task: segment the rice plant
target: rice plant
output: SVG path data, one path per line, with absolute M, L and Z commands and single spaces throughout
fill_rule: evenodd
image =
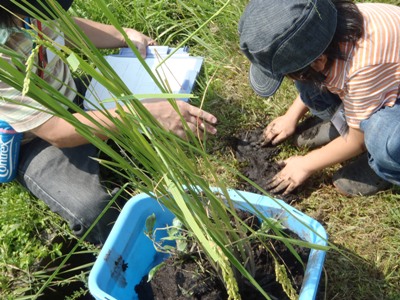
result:
M 43 19 L 43 23 L 57 32 L 63 32 L 73 47 L 56 45 L 46 37 L 40 39 L 34 34 L 35 43 L 49 48 L 63 59 L 78 76 L 94 78 L 110 91 L 110 101 L 114 101 L 117 108 L 117 117 L 110 114 L 104 107 L 103 103 L 92 103 L 97 109 L 100 117 L 96 118 L 64 97 L 31 70 L 33 62 L 28 60 L 27 66 L 24 58 L 17 53 L 3 48 L 0 51 L 11 57 L 16 67 L 0 60 L 0 79 L 20 91 L 33 98 L 57 116 L 71 123 L 79 133 L 111 159 L 99 159 L 100 163 L 126 180 L 128 189 L 149 194 L 167 207 L 194 235 L 202 250 L 225 284 L 230 299 L 240 299 L 236 281 L 240 273 L 246 278 L 269 300 L 268 296 L 254 279 L 254 265 L 247 235 L 239 229 L 244 227 L 255 235 L 258 234 L 241 221 L 235 211 L 235 207 L 228 194 L 228 186 L 221 180 L 217 171 L 218 167 L 230 168 L 207 154 L 207 137 L 203 140 L 190 131 L 186 123 L 187 140 L 183 140 L 162 128 L 159 123 L 128 88 L 104 58 L 104 53 L 95 47 L 76 25 L 70 15 L 63 13 L 57 3 L 49 1 L 56 9 L 59 20 L 56 24 Z M 143 26 L 142 30 L 154 34 L 164 43 L 172 43 L 179 47 L 192 44 L 199 45 L 204 53 L 213 52 L 213 62 L 216 69 L 225 62 L 223 48 L 224 43 L 218 48 L 212 32 L 221 29 L 214 20 L 219 17 L 230 18 L 238 13 L 242 3 L 228 0 L 211 2 L 197 1 L 186 2 L 182 1 L 135 1 L 133 5 L 123 5 L 121 1 L 111 1 L 97 0 L 81 2 L 75 6 L 76 11 L 81 11 L 93 1 L 104 21 L 113 25 L 123 34 L 129 47 L 140 57 L 136 48 L 126 35 L 117 16 L 130 16 Z M 274 233 L 294 252 L 293 243 L 320 249 L 328 249 L 320 246 L 285 238 L 278 227 L 269 222 Z M 164 93 L 159 95 L 160 101 L 168 101 L 178 110 L 177 102 L 147 66 L 148 71 Z M 68 108 L 78 112 L 80 116 L 88 121 L 86 125 L 69 113 Z M 118 130 L 111 130 L 102 123 L 102 118 L 106 118 L 112 122 Z M 197 168 L 197 161 L 201 161 L 208 173 L 207 178 Z M 101 134 L 118 146 L 116 149 L 99 137 L 94 132 Z M 210 179 L 224 197 L 216 194 L 209 184 Z M 233 176 L 245 177 L 234 170 L 230 170 Z M 264 216 L 255 209 L 257 216 L 267 222 Z M 40 294 L 55 274 L 46 283 L 38 293 Z M 146 67 L 146 62 L 142 58 L 141 63 Z M 230 216 L 234 217 L 234 225 L 230 220 Z M 127 14 L 125 10 L 129 10 L 133 14 Z M 260 192 L 267 193 L 259 188 Z

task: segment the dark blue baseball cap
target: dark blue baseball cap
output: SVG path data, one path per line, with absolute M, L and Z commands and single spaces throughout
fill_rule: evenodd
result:
M 49 19 L 53 19 L 56 15 L 53 9 L 48 0 L 29 0 L 21 1 L 1 0 L 0 5 L 4 7 L 14 13 L 29 16 L 31 16 L 31 12 L 38 13 Z M 73 2 L 73 0 L 56 0 L 56 2 L 66 11 L 69 9 Z
M 274 94 L 280 86 L 285 75 L 300 70 L 309 65 L 321 55 L 322 55 L 331 42 L 335 33 L 337 21 L 337 12 L 333 3 L 329 0 L 250 0 L 239 22 L 240 48 L 251 63 L 249 79 L 252 87 L 256 93 L 263 97 L 268 97 Z

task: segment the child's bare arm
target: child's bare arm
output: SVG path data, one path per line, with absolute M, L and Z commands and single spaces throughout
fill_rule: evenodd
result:
M 283 169 L 267 182 L 267 187 L 272 192 L 278 192 L 282 191 L 286 194 L 302 184 L 309 177 L 314 173 L 325 168 L 347 160 L 360 154 L 365 151 L 364 140 L 364 135 L 359 129 L 350 128 L 347 138 L 339 137 L 323 147 L 313 151 L 303 156 L 294 156 L 282 162 Z

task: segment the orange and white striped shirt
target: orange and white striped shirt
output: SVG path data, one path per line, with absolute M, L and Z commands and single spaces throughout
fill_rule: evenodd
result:
M 357 4 L 364 18 L 364 35 L 355 45 L 348 43 L 341 45 L 344 53 L 349 54 L 347 61 L 336 60 L 326 74 L 327 78 L 325 84 L 329 91 L 339 95 L 344 104 L 346 120 L 350 127 L 359 128 L 360 122 L 368 118 L 383 106 L 393 106 L 400 96 L 400 7 L 393 5 L 378 3 Z

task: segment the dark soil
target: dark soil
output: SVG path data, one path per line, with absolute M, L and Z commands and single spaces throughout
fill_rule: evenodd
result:
M 231 147 L 235 153 L 236 157 L 240 164 L 239 167 L 239 171 L 248 178 L 257 184 L 262 188 L 268 192 L 266 185 L 267 179 L 272 178 L 281 168 L 276 162 L 276 157 L 280 151 L 279 147 L 268 145 L 262 147 L 257 144 L 262 134 L 263 128 L 259 128 L 251 131 L 239 133 L 239 134 L 227 140 L 228 147 Z M 245 180 L 241 180 L 236 188 L 238 189 L 255 193 L 260 193 L 257 189 Z M 298 196 L 294 194 L 283 195 L 281 194 L 274 194 L 277 198 L 281 199 L 290 204 L 299 200 Z
M 149 283 L 145 277 L 142 281 L 135 289 L 140 299 L 145 300 L 157 299 L 158 300 L 166 299 L 182 300 L 180 299 L 213 300 L 223 300 L 228 299 L 224 285 L 206 260 L 202 259 L 201 254 L 194 252 L 181 257 L 171 256 L 165 261 L 165 265 L 157 272 Z M 269 295 L 273 299 L 277 299 L 284 300 L 289 299 L 282 289 L 281 285 L 276 282 L 274 263 L 271 253 L 258 241 L 254 241 L 251 245 L 254 256 L 256 269 L 254 278 Z M 303 265 L 299 262 L 282 242 L 274 240 L 269 240 L 270 245 L 269 249 L 273 251 L 288 267 L 287 271 L 294 287 L 299 293 L 303 279 L 304 270 Z M 245 278 L 238 278 L 239 288 L 242 299 L 265 299 Z M 310 249 L 304 248 L 294 247 L 300 256 L 303 262 L 307 262 Z M 249 213 L 241 211 L 241 219 L 247 219 L 252 217 Z M 284 233 L 291 237 L 298 238 L 295 234 L 286 230 Z

